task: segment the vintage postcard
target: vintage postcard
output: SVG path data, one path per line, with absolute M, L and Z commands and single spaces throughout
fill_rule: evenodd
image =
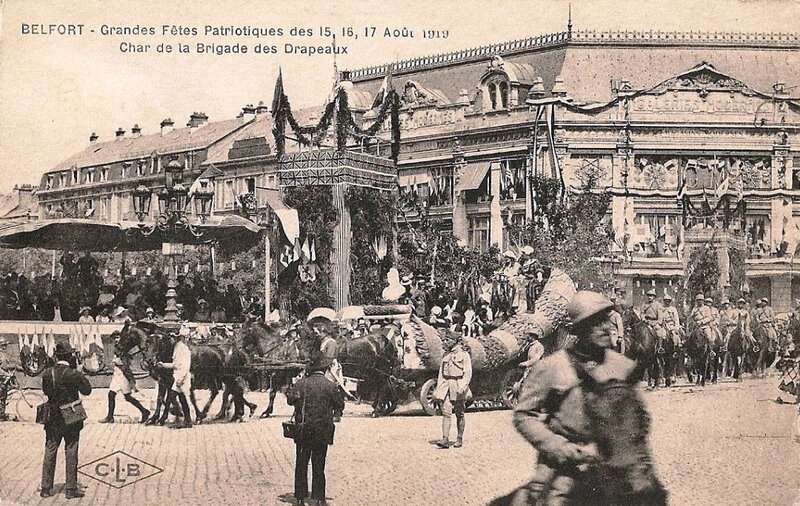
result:
M 4 1 L 0 2 L 0 504 L 280 504 L 314 505 L 793 504 L 800 503 L 800 313 L 800 4 L 797 0 L 377 1 Z

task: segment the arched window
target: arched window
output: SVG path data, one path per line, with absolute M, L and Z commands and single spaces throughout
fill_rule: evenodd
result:
M 490 110 L 500 110 L 509 108 L 509 100 L 510 86 L 506 75 L 496 73 L 489 78 L 485 80 L 482 88 L 484 95 L 484 107 Z

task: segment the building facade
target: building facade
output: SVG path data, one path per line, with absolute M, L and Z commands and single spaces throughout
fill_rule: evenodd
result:
M 800 34 L 777 34 L 572 31 L 564 32 L 345 72 L 341 73 L 356 119 L 368 125 L 377 115 L 371 104 L 388 74 L 401 97 L 401 149 L 397 172 L 400 191 L 409 192 L 469 246 L 483 251 L 495 243 L 504 249 L 519 247 L 507 231 L 509 223 L 523 223 L 530 215 L 530 174 L 559 178 L 569 191 L 591 184 L 613 196 L 609 216 L 618 243 L 608 256 L 615 259 L 621 286 L 635 304 L 653 286 L 663 293 L 673 291 L 686 266 L 687 249 L 722 227 L 747 249 L 747 280 L 754 297 L 769 297 L 776 310 L 788 310 L 800 296 L 800 273 L 796 277 L 790 252 L 800 239 L 800 99 Z M 215 213 L 233 212 L 243 194 L 251 194 L 262 208 L 268 204 L 258 189 L 278 187 L 271 117 L 262 104 L 245 107 L 238 119 L 216 123 L 214 134 L 192 137 L 192 126 L 171 144 L 158 134 L 128 150 L 123 139 L 107 142 L 98 155 L 91 146 L 44 175 L 39 193 L 41 215 L 54 216 L 68 200 L 93 204 L 101 219 L 127 219 L 132 208 L 124 196 L 141 181 L 156 185 L 161 158 L 178 155 L 196 173 L 215 167 Z M 373 152 L 388 149 L 388 130 L 362 143 Z M 295 112 L 300 125 L 317 124 L 322 107 Z M 695 207 L 720 210 L 723 201 L 725 217 L 687 218 Z M 728 204 L 739 215 L 729 220 Z

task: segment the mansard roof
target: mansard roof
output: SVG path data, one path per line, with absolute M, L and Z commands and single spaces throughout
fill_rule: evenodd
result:
M 612 98 L 611 81 L 627 80 L 633 89 L 646 89 L 686 71 L 701 62 L 710 62 L 718 72 L 734 76 L 755 90 L 764 93 L 772 93 L 772 85 L 779 81 L 791 85 L 799 84 L 800 52 L 800 34 L 665 32 L 614 32 L 574 31 L 559 33 L 425 57 L 350 71 L 356 88 L 376 93 L 391 64 L 395 86 L 400 90 L 406 81 L 412 80 L 424 87 L 440 90 L 454 103 L 462 89 L 472 92 L 485 74 L 494 56 L 501 55 L 506 65 L 518 65 L 533 69 L 534 76 L 542 78 L 544 88 L 549 95 L 557 76 L 562 76 L 569 97 L 578 103 L 606 103 Z
M 165 154 L 205 148 L 235 131 L 246 123 L 242 117 L 215 122 L 207 123 L 195 128 L 179 128 L 163 135 L 160 132 L 136 137 L 126 137 L 105 142 L 90 143 L 84 150 L 59 163 L 50 173 L 69 169 L 73 167 L 91 167 L 140 158 L 149 157 L 154 153 L 159 154 Z

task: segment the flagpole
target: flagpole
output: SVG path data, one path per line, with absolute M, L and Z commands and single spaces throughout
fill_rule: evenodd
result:
M 264 305 L 265 311 L 264 315 L 265 323 L 270 313 L 271 289 L 271 281 L 270 277 L 271 265 L 271 254 L 270 227 L 267 225 L 265 233 L 265 275 L 264 298 L 265 296 Z

